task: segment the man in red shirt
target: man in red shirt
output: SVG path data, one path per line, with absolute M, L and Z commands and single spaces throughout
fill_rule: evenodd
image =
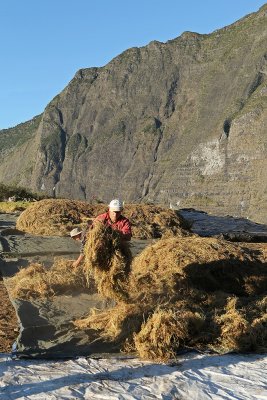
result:
M 111 226 L 112 229 L 120 231 L 122 235 L 123 239 L 128 241 L 131 240 L 132 233 L 131 230 L 131 226 L 130 222 L 127 218 L 122 215 L 123 205 L 123 203 L 118 199 L 113 199 L 109 204 L 109 211 L 96 217 L 96 220 L 101 221 L 106 225 Z
M 102 222 L 106 225 L 111 226 L 112 229 L 117 230 L 121 233 L 124 240 L 130 241 L 132 236 L 131 227 L 130 221 L 126 217 L 122 216 L 123 204 L 119 199 L 113 199 L 109 204 L 109 210 L 105 213 L 101 214 L 94 219 Z M 89 225 L 82 235 L 81 242 L 82 242 L 81 247 L 81 251 L 79 256 L 77 260 L 73 262 L 73 268 L 77 267 L 82 261 L 84 258 L 84 248 L 86 237 L 86 233 L 88 229 L 90 229 L 91 225 Z

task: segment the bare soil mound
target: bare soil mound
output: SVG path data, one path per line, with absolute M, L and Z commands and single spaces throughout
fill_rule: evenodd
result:
M 59 199 L 46 199 L 34 203 L 21 213 L 16 224 L 17 229 L 33 234 L 40 235 L 56 235 L 63 236 L 67 235 L 73 227 L 85 227 L 88 220 L 94 219 L 98 215 L 107 211 L 107 206 L 103 204 L 89 204 L 82 201 Z M 123 214 L 130 220 L 132 225 L 133 237 L 139 239 L 157 238 L 176 235 L 181 236 L 188 235 L 189 228 L 182 217 L 177 214 L 174 210 L 166 209 L 152 205 L 130 204 L 125 206 Z

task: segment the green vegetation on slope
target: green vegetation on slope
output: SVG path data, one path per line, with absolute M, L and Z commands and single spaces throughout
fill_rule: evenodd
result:
M 0 201 L 4 201 L 11 197 L 14 197 L 21 200 L 26 198 L 30 200 L 35 199 L 39 200 L 42 196 L 33 193 L 24 188 L 16 186 L 10 185 L 6 185 L 2 183 L 0 183 Z
M 31 120 L 11 128 L 5 129 L 0 130 L 0 152 L 3 152 L 14 147 L 18 147 L 28 140 L 34 134 L 37 129 L 41 119 L 42 114 L 35 117 Z

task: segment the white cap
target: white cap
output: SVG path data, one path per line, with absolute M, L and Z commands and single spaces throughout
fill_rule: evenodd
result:
M 70 232 L 70 236 L 73 237 L 74 237 L 80 234 L 81 232 L 82 234 L 82 230 L 79 229 L 79 228 L 75 228 Z
M 122 211 L 123 209 L 123 202 L 118 199 L 113 199 L 109 204 L 109 210 L 112 211 Z

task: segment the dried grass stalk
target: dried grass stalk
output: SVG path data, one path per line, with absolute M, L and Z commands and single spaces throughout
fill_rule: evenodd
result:
M 162 239 L 155 244 L 145 249 L 132 263 L 128 243 L 123 242 L 119 233 L 99 223 L 95 223 L 94 228 L 89 230 L 85 248 L 85 260 L 84 269 L 74 270 L 67 264 L 55 264 L 49 271 L 39 265 L 29 267 L 29 271 L 22 270 L 14 285 L 20 296 L 47 296 L 79 285 L 84 286 L 93 277 L 101 294 L 116 301 L 115 307 L 106 311 L 91 312 L 89 317 L 73 322 L 78 329 L 89 329 L 106 340 L 119 344 L 124 348 L 126 342 L 132 350 L 134 347 L 142 358 L 165 360 L 174 357 L 179 349 L 185 346 L 204 349 L 212 348 L 218 351 L 266 351 L 267 345 L 266 325 L 267 321 L 267 273 L 266 264 L 259 257 L 259 252 L 240 245 L 213 238 L 201 238 L 196 236 Z M 30 277 L 30 283 L 24 282 L 20 289 L 16 284 Z

